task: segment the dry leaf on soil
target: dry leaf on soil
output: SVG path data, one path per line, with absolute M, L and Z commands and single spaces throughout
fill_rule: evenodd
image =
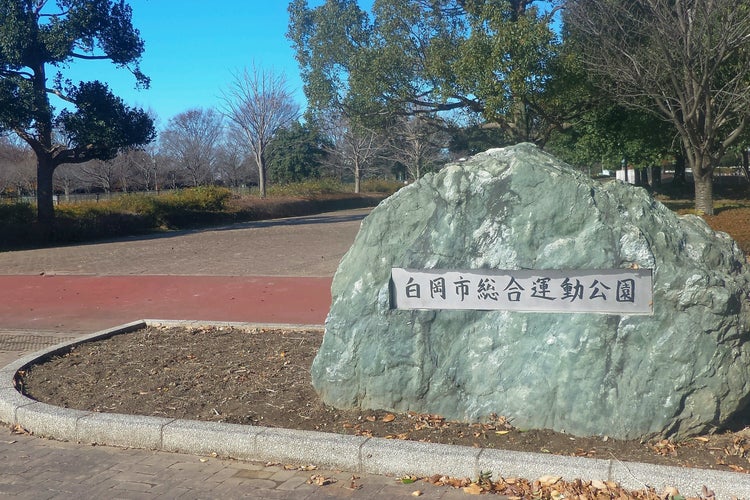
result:
M 463 491 L 468 494 L 474 495 L 478 495 L 482 493 L 483 492 L 483 488 L 476 483 L 471 483 L 470 485 L 463 488 Z
M 541 485 L 547 487 L 551 486 L 557 483 L 561 478 L 561 476 L 558 476 L 547 475 L 540 477 L 538 480 Z

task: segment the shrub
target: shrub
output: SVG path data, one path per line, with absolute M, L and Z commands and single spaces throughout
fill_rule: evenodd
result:
M 107 202 L 114 210 L 131 214 L 152 215 L 159 211 L 159 203 L 158 198 L 152 195 L 136 194 L 127 194 L 115 198 Z
M 24 202 L 15 202 L 13 203 L 0 203 L 0 224 L 30 224 L 34 222 L 35 216 L 34 206 L 32 204 Z
M 158 198 L 160 204 L 168 206 L 170 210 L 220 211 L 225 209 L 228 201 L 232 198 L 232 192 L 226 188 L 214 186 L 201 186 L 193 188 L 176 191 Z
M 370 206 L 377 197 L 351 196 L 351 186 L 329 178 L 274 187 L 272 194 L 281 198 L 276 200 L 260 200 L 250 197 L 238 198 L 231 203 L 233 196 L 229 189 L 212 186 L 188 189 L 156 195 L 138 194 L 122 194 L 111 199 L 78 203 L 62 203 L 56 207 L 56 219 L 52 227 L 37 223 L 35 205 L 26 203 L 0 203 L 0 251 L 7 249 L 76 242 L 147 233 L 157 230 L 186 228 L 276 217 L 287 217 L 340 209 Z
M 384 179 L 367 179 L 362 181 L 361 186 L 361 192 L 368 192 L 392 194 L 405 185 L 402 182 Z
M 232 195 L 229 189 L 212 186 L 206 186 L 165 193 L 160 195 L 130 194 L 118 196 L 110 200 L 72 204 L 62 204 L 57 207 L 57 213 L 60 218 L 67 219 L 70 226 L 72 220 L 77 220 L 89 225 L 94 233 L 103 231 L 110 227 L 113 234 L 117 234 L 117 228 L 142 227 L 141 231 L 161 227 L 181 227 L 198 223 L 208 213 L 224 211 Z
M 268 189 L 268 196 L 306 197 L 324 194 L 341 193 L 349 191 L 340 181 L 332 178 L 318 178 L 295 183 L 276 185 L 271 185 Z

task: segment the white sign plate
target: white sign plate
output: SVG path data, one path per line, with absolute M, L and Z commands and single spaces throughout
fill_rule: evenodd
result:
M 653 296 L 652 273 L 651 269 L 576 270 L 424 270 L 393 268 L 391 275 L 391 309 L 503 310 L 533 312 L 588 313 L 646 315 L 653 314 Z

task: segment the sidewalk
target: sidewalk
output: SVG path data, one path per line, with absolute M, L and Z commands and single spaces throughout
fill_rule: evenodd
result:
M 2 430 L 0 439 L 0 495 L 28 499 L 170 499 L 174 498 L 191 499 L 317 499 L 353 498 L 370 499 L 413 498 L 412 493 L 418 490 L 423 493 L 420 498 L 449 500 L 466 498 L 462 491 L 436 487 L 426 483 L 401 484 L 394 478 L 375 475 L 355 475 L 346 472 L 322 470 L 288 470 L 282 465 L 271 465 L 165 452 L 87 445 L 47 440 L 25 435 L 14 435 Z M 321 486 L 307 483 L 314 474 L 335 481 Z

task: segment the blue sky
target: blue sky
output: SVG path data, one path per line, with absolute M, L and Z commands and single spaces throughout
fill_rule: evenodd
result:
M 146 49 L 141 62 L 141 70 L 152 79 L 149 90 L 135 90 L 135 78 L 127 70 L 115 68 L 110 62 L 88 61 L 77 63 L 64 72 L 64 76 L 76 82 L 97 79 L 106 82 L 128 105 L 140 107 L 154 112 L 158 118 L 157 127 L 162 128 L 174 115 L 195 107 L 218 107 L 220 102 L 221 91 L 230 85 L 233 74 L 255 63 L 259 68 L 285 74 L 290 89 L 295 90 L 300 105 L 304 104 L 299 70 L 289 41 L 286 36 L 288 17 L 286 0 L 228 0 L 216 3 L 196 0 L 169 1 L 165 0 L 128 0 L 133 12 L 133 24 L 141 33 Z M 311 1 L 312 6 L 321 4 L 322 0 Z M 371 0 L 359 2 L 369 7 Z M 55 75 L 51 67 L 48 76 Z

